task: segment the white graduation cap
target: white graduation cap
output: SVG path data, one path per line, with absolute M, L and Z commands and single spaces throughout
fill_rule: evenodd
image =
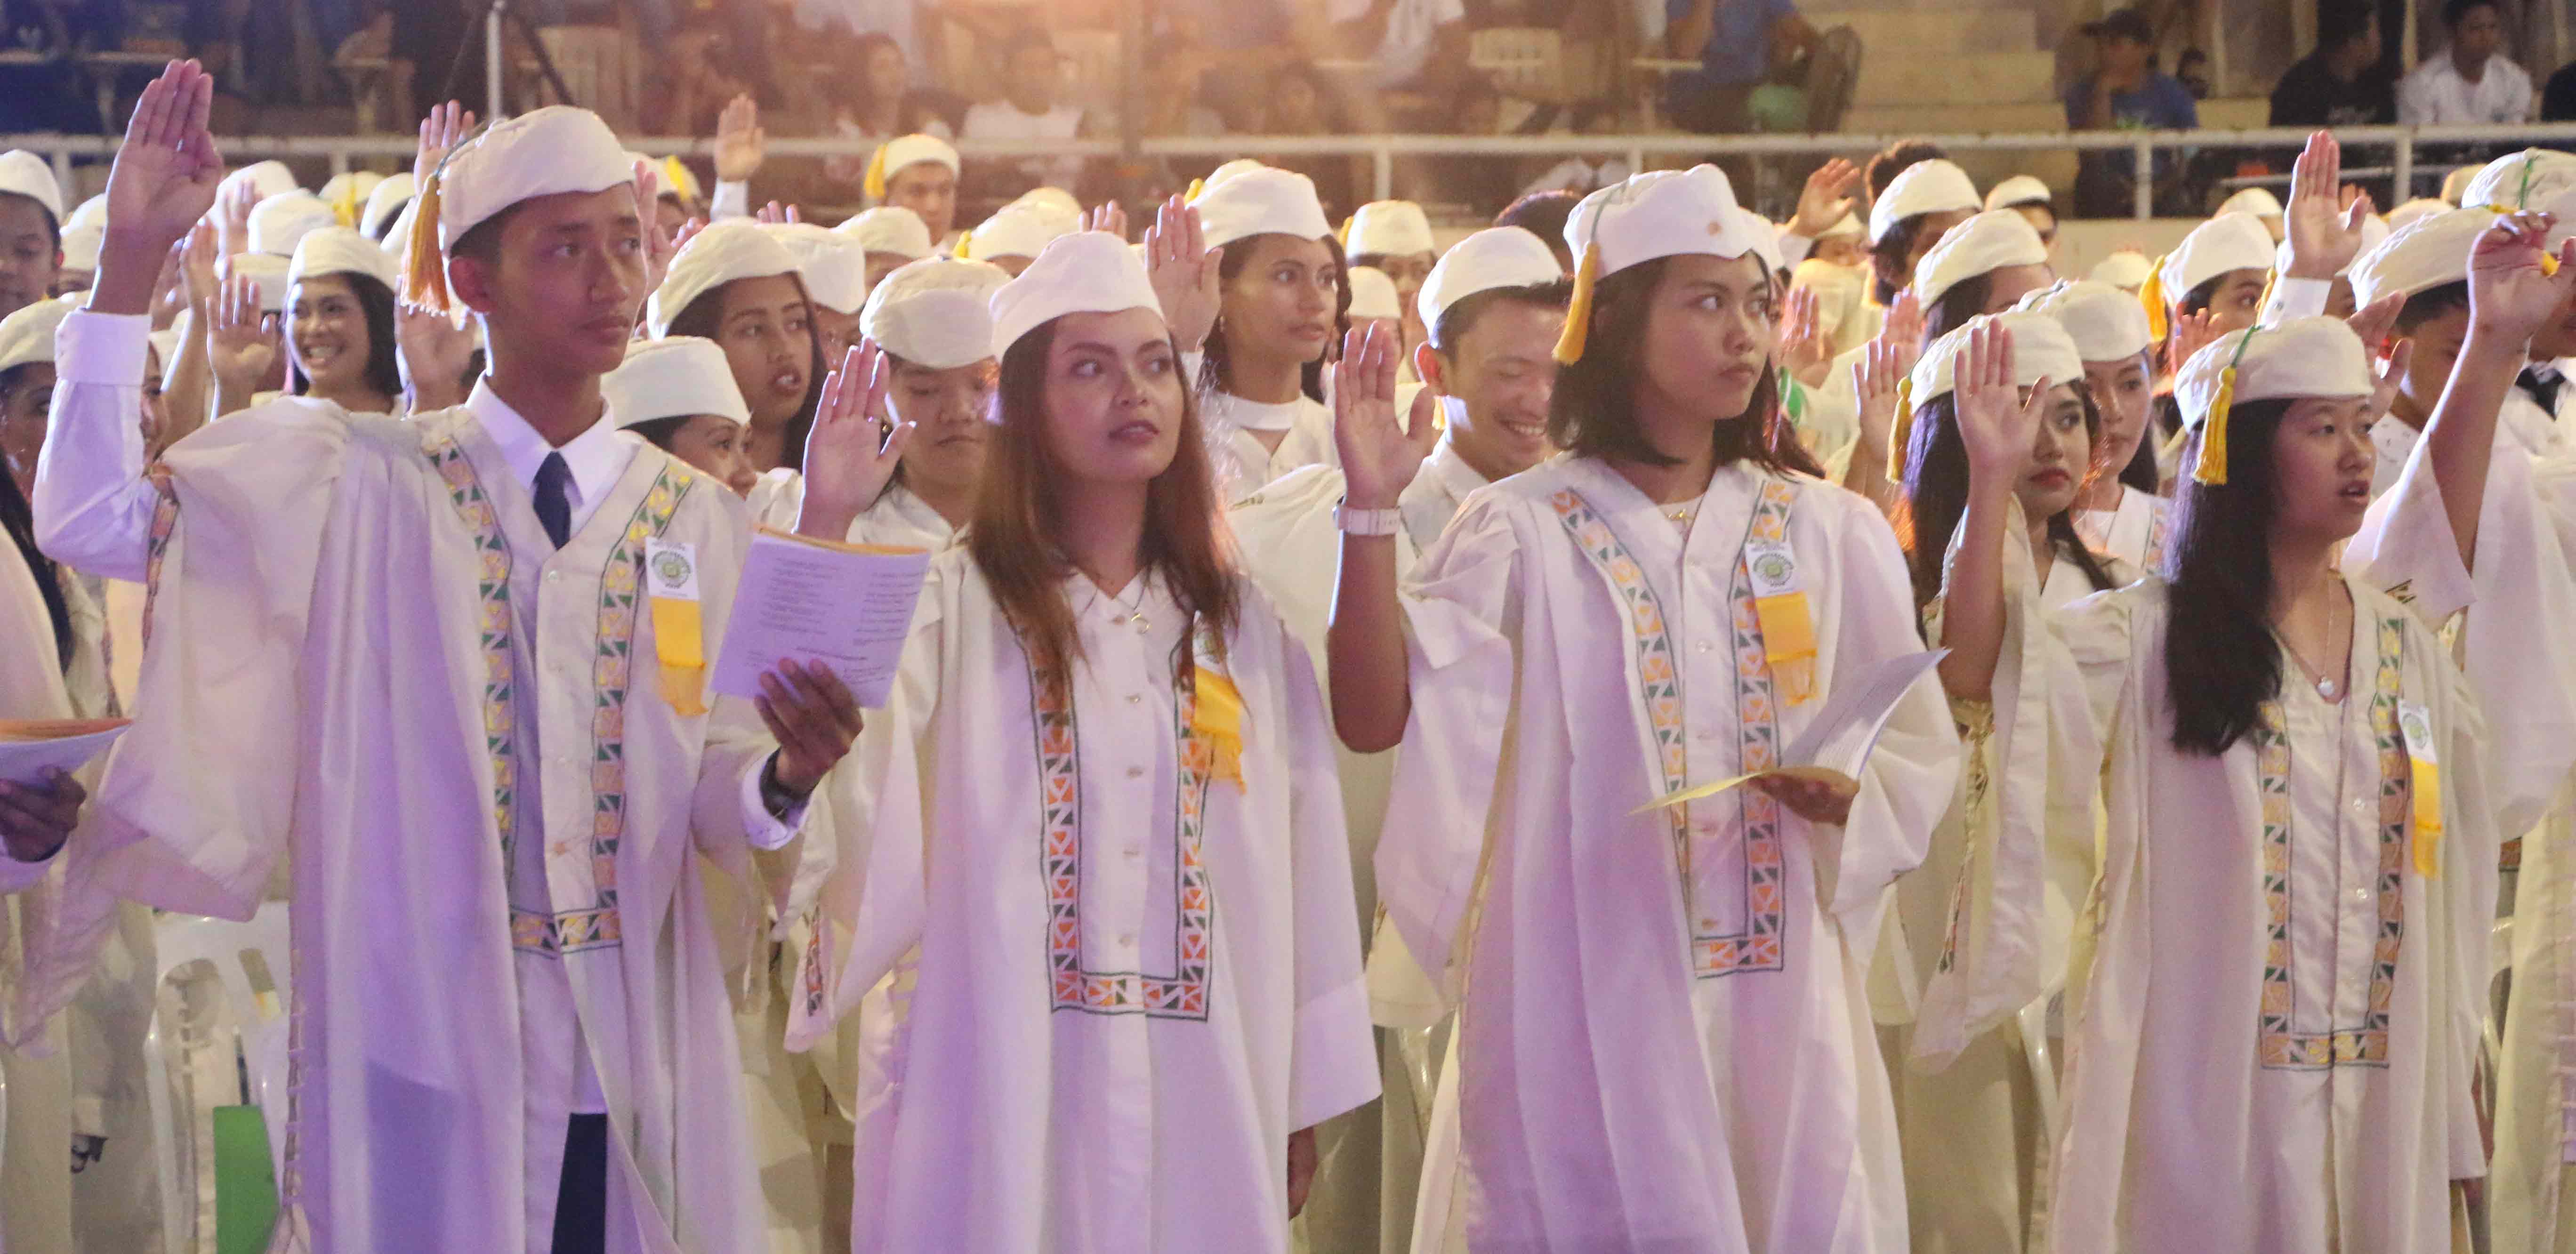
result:
M 2017 309 L 1998 314 L 1978 316 L 1938 338 L 1923 351 L 1907 381 L 1909 408 L 1915 409 L 1955 390 L 1956 358 L 1966 350 L 1972 332 L 1996 324 L 2011 334 L 2013 381 L 2018 388 L 2030 388 L 2045 380 L 2055 384 L 2081 383 L 2084 362 L 2070 334 L 2056 318 L 2037 312 Z
M 2365 306 L 2391 295 L 2408 297 L 2468 278 L 2470 256 L 2478 238 L 2495 224 L 2498 215 L 2485 208 L 2449 209 L 2420 219 L 2393 234 L 2358 258 L 2349 272 L 2356 302 Z
M 2384 217 L 2392 230 L 2400 230 L 2428 215 L 2448 210 L 2453 207 L 2448 202 L 2435 198 L 2417 198 L 2405 202 L 2390 210 Z
M 1949 161 L 1935 158 L 1917 162 L 1900 172 L 1871 206 L 1868 237 L 1873 245 L 1882 241 L 1899 223 L 1921 214 L 1961 211 L 1974 212 L 1983 207 L 1972 181 L 1962 168 Z
M 225 277 L 239 275 L 251 278 L 257 285 L 261 311 L 269 313 L 283 312 L 290 282 L 288 276 L 291 262 L 289 257 L 259 252 L 245 252 L 221 259 L 218 264 L 219 274 Z
M 398 214 L 413 200 L 417 190 L 417 177 L 410 171 L 389 176 L 377 183 L 369 193 L 359 218 L 358 229 L 370 238 L 383 241 L 392 218 Z
M 2172 316 L 2191 291 L 2214 278 L 2236 270 L 2271 271 L 2276 246 L 2260 219 L 2244 214 L 2224 214 L 2205 221 L 2186 236 L 2180 245 L 2163 259 L 2140 290 L 2139 297 L 2159 341 L 2167 334 Z
M 1961 282 L 2005 267 L 2046 264 L 2049 254 L 2035 227 L 2021 214 L 2008 208 L 1979 212 L 1947 231 L 1919 263 L 1913 285 L 1920 301 L 1928 308 Z
M 712 340 L 689 336 L 670 336 L 659 339 L 630 342 L 622 365 L 602 378 L 601 385 L 609 410 L 619 430 L 666 418 L 712 415 L 746 425 L 751 417 L 722 348 Z
M 2005 179 L 1989 190 L 1984 203 L 1986 210 L 2010 209 L 2028 205 L 2053 205 L 2053 193 L 2043 181 L 2028 175 L 2015 175 Z
M 97 269 L 106 227 L 106 199 L 103 193 L 81 203 L 61 224 L 63 269 L 93 272 Z
M 961 170 L 960 156 L 952 145 L 934 136 L 917 133 L 889 140 L 877 148 L 864 175 L 863 191 L 871 200 L 881 200 L 886 196 L 889 180 L 904 170 L 918 164 L 932 163 L 944 166 L 953 175 Z
M 2262 218 L 2281 218 L 2284 213 L 2283 206 L 2273 192 L 2258 186 L 2242 188 L 2222 203 L 2217 216 L 2240 215 Z
M 393 288 L 399 280 L 397 261 L 377 244 L 351 228 L 332 226 L 308 232 L 299 243 L 288 267 L 287 282 L 290 287 L 310 276 L 343 273 L 358 274 Z
M 731 219 L 708 226 L 696 234 L 673 259 L 664 280 L 648 301 L 646 323 L 651 338 L 667 336 L 671 323 L 702 295 L 736 280 L 799 273 L 797 257 L 759 223 L 746 219 Z
M 2233 406 L 2255 401 L 2312 398 L 2340 399 L 2371 396 L 2375 386 L 2364 345 L 2342 319 L 2319 315 L 2227 334 L 2198 351 L 2177 374 L 2174 391 L 2186 427 L 2205 427 L 2194 478 L 2205 485 L 2227 482 L 2228 415 Z
M 219 199 L 241 183 L 251 183 L 256 189 L 255 201 L 297 190 L 301 186 L 290 168 L 281 161 L 270 159 L 237 169 L 226 175 L 217 189 Z
M 1390 200 L 1364 204 L 1344 225 L 1343 240 L 1347 254 L 1353 256 L 1402 256 L 1435 252 L 1434 234 L 1426 213 L 1420 205 L 1412 201 Z
M 313 193 L 298 189 L 262 200 L 250 212 L 248 228 L 248 241 L 250 250 L 285 257 L 292 256 L 298 243 L 310 232 L 339 224 L 338 219 L 328 202 Z
M 34 300 L 0 320 L 0 373 L 29 364 L 54 362 L 56 331 L 74 306 L 58 300 Z
M 1374 320 L 1402 320 L 1402 311 L 1399 296 L 1392 277 L 1373 267 L 1357 266 L 1348 271 L 1351 299 L 1348 315 L 1353 321 Z
M 2091 280 L 2134 294 L 2154 272 L 2155 264 L 2143 253 L 2133 248 L 2124 248 L 2115 251 L 2096 264 L 2089 276 Z
M 1078 232 L 1052 241 L 1025 272 L 996 291 L 989 304 L 994 326 L 993 356 L 999 358 L 1030 332 L 1061 317 L 1077 313 L 1117 313 L 1142 307 L 1160 313 L 1160 304 L 1142 260 L 1122 241 L 1107 232 Z
M 50 165 L 37 154 L 22 149 L 0 153 L 0 193 L 23 195 L 35 200 L 45 208 L 59 227 L 64 218 L 64 208 L 61 190 Z
M 633 163 L 606 124 L 590 110 L 558 104 L 498 122 L 450 152 L 441 169 L 427 173 L 410 212 L 417 211 L 404 255 L 408 299 L 443 313 L 452 303 L 442 260 L 465 234 L 515 204 L 550 195 L 600 192 L 633 184 Z
M 1517 226 L 1482 229 L 1457 242 L 1436 264 L 1417 296 L 1417 310 L 1425 326 L 1436 334 L 1439 319 L 1449 309 L 1469 296 L 1500 288 L 1531 287 L 1554 283 L 1564 277 L 1553 250 L 1535 234 Z
M 2114 362 L 2135 359 L 2154 344 L 2145 312 L 2133 295 L 2108 284 L 2087 280 L 2063 280 L 2025 296 L 2015 310 L 2047 315 L 2057 320 L 2065 329 L 2079 357 L 2086 362 Z
M 1209 184 L 1193 203 L 1200 213 L 1204 242 L 1213 249 L 1254 235 L 1281 234 L 1314 241 L 1333 234 L 1311 180 L 1302 174 L 1261 165 Z
M 985 262 L 997 257 L 1035 257 L 1054 239 L 1080 231 L 1081 227 L 1079 212 L 1067 213 L 1043 202 L 1021 202 L 1006 206 L 969 232 L 962 244 L 964 258 Z
M 763 229 L 794 255 L 810 301 L 847 316 L 859 313 L 867 298 L 867 252 L 856 239 L 817 225 L 806 223 L 765 224 Z
M 870 295 L 861 315 L 861 333 L 895 358 L 928 369 L 950 369 L 990 359 L 996 352 L 991 298 L 1011 280 L 1007 272 L 989 263 L 937 256 L 909 263 L 888 274 Z
M 866 252 L 897 255 L 908 260 L 919 260 L 930 256 L 934 247 L 927 225 L 913 210 L 899 206 L 882 206 L 866 210 L 847 219 L 832 229 L 837 233 L 856 239 Z

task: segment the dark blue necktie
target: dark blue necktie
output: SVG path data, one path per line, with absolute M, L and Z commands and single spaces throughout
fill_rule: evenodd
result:
M 535 511 L 553 544 L 559 549 L 567 542 L 571 529 L 571 509 L 568 491 L 571 477 L 568 465 L 560 452 L 550 452 L 539 467 L 535 480 Z
M 2554 369 L 2545 371 L 2526 367 L 2517 379 L 2516 385 L 2534 399 L 2543 411 L 2554 420 L 2556 413 L 2556 399 L 2566 380 Z

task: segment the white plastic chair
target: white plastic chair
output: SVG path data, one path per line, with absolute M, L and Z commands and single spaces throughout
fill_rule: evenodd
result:
M 194 1141 L 181 1126 L 170 1092 L 168 1049 L 159 1013 L 159 990 L 175 971 L 199 960 L 212 964 L 230 1016 L 238 1032 L 251 1083 L 250 1101 L 261 1108 L 268 1128 L 273 1166 L 282 1147 L 286 1095 L 286 1032 L 291 984 L 288 908 L 284 902 L 265 903 L 248 923 L 184 915 L 164 916 L 156 928 L 158 966 L 153 1023 L 144 1041 L 149 1103 L 156 1148 L 166 1254 L 183 1254 L 183 1243 L 193 1230 L 194 1198 L 180 1193 L 179 1145 Z M 276 986 L 273 1011 L 259 998 L 246 956 L 256 953 Z M 212 1171 L 211 1163 L 198 1165 L 199 1171 Z

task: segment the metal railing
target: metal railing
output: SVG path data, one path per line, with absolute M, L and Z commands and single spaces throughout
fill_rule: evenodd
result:
M 1111 139 L 1028 142 L 961 142 L 957 146 L 966 160 L 1123 156 L 1231 158 L 1250 152 L 1266 156 L 1366 156 L 1373 162 L 1374 199 L 1392 196 L 1398 158 L 1442 156 L 1557 157 L 1608 152 L 1626 156 L 1632 169 L 1644 169 L 1653 157 L 1855 155 L 1876 151 L 1900 139 L 1928 140 L 1954 153 L 2005 151 L 2129 151 L 2136 163 L 2133 217 L 2151 219 L 2155 202 L 2154 157 L 2158 152 L 2237 147 L 2296 149 L 2310 132 L 2302 127 L 2233 130 L 2044 132 L 1886 135 L 1847 133 L 1756 135 L 1659 134 L 1498 136 L 1400 134 L 1296 136 L 1244 135 L 1140 140 L 1133 150 Z M 2419 145 L 2576 144 L 2576 121 L 2512 125 L 2343 127 L 2333 131 L 2344 145 L 2387 145 L 2394 153 L 2387 167 L 2399 188 L 2412 185 Z M 348 169 L 352 160 L 409 157 L 414 141 L 402 136 L 249 136 L 219 139 L 226 158 L 326 158 L 335 173 Z M 33 134 L 0 136 L 0 150 L 19 148 L 46 155 L 67 184 L 75 161 L 112 159 L 116 137 Z M 865 156 L 875 148 L 871 140 L 772 138 L 766 148 L 772 157 L 809 158 Z M 713 139 L 665 136 L 628 138 L 631 148 L 651 156 L 712 154 Z

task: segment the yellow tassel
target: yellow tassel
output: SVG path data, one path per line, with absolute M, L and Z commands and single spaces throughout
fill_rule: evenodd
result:
M 342 179 L 340 188 L 331 205 L 338 226 L 345 228 L 355 228 L 358 224 L 360 205 L 355 193 L 356 179 L 352 177 Z
M 2236 367 L 2232 364 L 2222 372 L 2217 393 L 2204 426 L 2202 445 L 2194 472 L 2195 481 L 2205 485 L 2224 485 L 2227 481 L 2227 456 L 2228 422 L 2237 374 Z
M 1241 788 L 1244 784 L 1241 766 L 1242 730 L 1245 708 L 1241 694 L 1227 674 L 1202 664 L 1195 669 L 1191 738 L 1206 747 L 1208 760 L 1201 764 L 1209 779 L 1230 782 Z
M 1892 426 L 1886 478 L 1892 484 L 1902 484 L 1909 459 L 1909 448 L 1914 417 L 1911 399 L 1911 377 L 1899 381 L 1897 389 L 1897 409 Z
M 2152 342 L 2161 346 L 2170 334 L 2170 318 L 2162 289 L 2162 268 L 2166 258 L 2158 257 L 2151 264 L 2149 274 L 2139 290 L 2138 298 L 2147 316 L 2150 328 Z M 2180 363 L 2172 363 L 2177 370 Z
M 690 190 L 695 178 L 676 154 L 666 157 L 662 174 L 665 190 L 679 199 L 685 208 L 695 209 L 695 199 Z
M 424 175 L 416 200 L 416 212 L 404 276 L 404 297 L 408 302 L 440 315 L 452 315 L 453 301 L 444 271 L 440 235 L 442 167 Z
M 1355 214 L 1345 219 L 1337 234 L 1338 239 L 1347 251 L 1355 221 Z
M 887 176 L 886 163 L 889 144 L 881 144 L 873 154 L 864 176 L 863 190 L 868 198 L 881 201 L 887 193 Z
M 1197 202 L 1205 190 L 1206 186 L 1204 178 L 1192 178 L 1184 197 L 1185 204 Z
M 962 233 L 954 250 L 954 258 L 961 260 L 971 260 L 970 250 L 972 234 L 970 230 Z
M 1565 325 L 1554 355 L 1560 365 L 1571 365 L 1580 361 L 1586 351 L 1593 299 L 1601 262 L 1597 241 L 1586 246 L 1575 277 Z

